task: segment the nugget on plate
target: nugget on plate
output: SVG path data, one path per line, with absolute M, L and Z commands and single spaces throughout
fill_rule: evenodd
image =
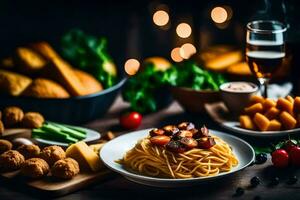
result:
M 14 127 L 18 125 L 23 119 L 24 115 L 23 111 L 19 107 L 13 106 L 9 107 L 6 107 L 3 111 L 3 120 L 5 127 Z
M 11 142 L 7 140 L 0 139 L 0 155 L 6 151 L 11 150 L 13 146 Z
M 47 175 L 50 169 L 48 163 L 44 160 L 40 158 L 31 158 L 27 160 L 26 160 L 22 167 L 21 168 L 21 174 L 28 177 L 35 178 L 39 178 Z
M 43 116 L 40 113 L 36 112 L 26 112 L 24 116 L 22 122 L 23 127 L 28 128 L 39 128 L 43 125 L 44 121 L 45 121 Z
M 17 149 L 18 152 L 22 154 L 25 158 L 26 159 L 37 157 L 38 157 L 40 153 L 40 149 L 39 146 L 33 144 L 31 145 L 26 145 L 22 144 L 24 145 L 19 146 Z
M 0 155 L 0 171 L 6 171 L 4 172 L 18 170 L 24 164 L 25 160 L 24 156 L 17 151 L 13 150 L 9 150 Z
M 61 147 L 53 145 L 54 146 L 50 146 L 46 147 L 41 151 L 40 156 L 43 159 L 51 166 L 57 161 L 66 157 L 66 153 L 65 152 Z
M 58 160 L 53 166 L 51 170 L 52 175 L 58 178 L 69 179 L 70 179 L 76 175 L 80 172 L 79 165 L 77 161 L 71 158 L 66 158 L 64 159 Z

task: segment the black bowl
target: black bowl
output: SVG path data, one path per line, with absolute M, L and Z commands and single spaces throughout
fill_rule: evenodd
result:
M 69 124 L 80 124 L 85 123 L 100 117 L 107 112 L 110 107 L 113 103 L 117 95 L 122 87 L 126 81 L 126 78 L 124 78 L 115 85 L 98 93 L 93 94 L 84 96 L 74 97 L 63 99 L 43 99 L 27 97 L 0 96 L 0 110 L 8 106 L 17 106 L 21 107 L 25 111 L 34 111 L 42 113 L 47 120 L 59 122 Z

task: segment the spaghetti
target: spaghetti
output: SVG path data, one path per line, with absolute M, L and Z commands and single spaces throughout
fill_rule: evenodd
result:
M 117 162 L 132 170 L 149 176 L 171 178 L 177 179 L 178 178 L 190 178 L 212 176 L 216 175 L 222 172 L 226 172 L 231 171 L 233 167 L 237 166 L 238 162 L 237 158 L 233 153 L 230 146 L 220 138 L 216 136 L 211 136 L 215 141 L 215 145 L 208 149 L 194 148 L 181 153 L 178 153 L 170 151 L 164 146 L 154 145 L 150 140 L 150 136 L 143 139 L 138 142 L 133 149 L 129 150 L 122 159 Z

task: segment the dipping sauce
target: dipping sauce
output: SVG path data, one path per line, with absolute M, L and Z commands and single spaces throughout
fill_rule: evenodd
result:
M 255 84 L 248 82 L 229 82 L 231 83 L 223 84 L 221 90 L 229 92 L 234 92 L 238 93 L 242 92 L 245 93 L 252 92 L 257 90 L 257 86 Z

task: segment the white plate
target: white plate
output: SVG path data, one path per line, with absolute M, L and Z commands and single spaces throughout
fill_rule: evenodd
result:
M 206 104 L 205 103 L 205 108 L 210 117 L 218 123 L 224 128 L 226 129 L 242 135 L 250 136 L 255 137 L 259 137 L 264 138 L 262 137 L 268 138 L 273 137 L 271 138 L 278 137 L 287 136 L 292 134 L 296 134 L 300 133 L 300 128 L 293 129 L 289 130 L 275 131 L 258 131 L 250 130 L 242 128 L 239 126 L 240 124 L 237 120 L 233 119 L 226 107 L 222 102 L 216 102 L 218 103 Z
M 95 131 L 87 128 L 81 127 L 77 127 L 86 131 L 86 138 L 82 141 L 89 142 L 100 139 L 101 135 L 96 131 Z M 69 146 L 69 143 L 57 142 L 58 141 L 47 140 L 39 138 L 35 138 L 34 140 L 41 144 L 48 145 L 56 145 L 65 147 Z M 74 127 L 76 127 L 75 125 Z
M 189 186 L 205 182 L 211 181 L 215 179 L 224 177 L 228 175 L 231 175 L 243 169 L 249 165 L 254 161 L 255 154 L 253 149 L 248 143 L 243 140 L 233 136 L 214 130 L 210 130 L 211 134 L 213 134 L 221 138 L 229 144 L 233 149 L 234 154 L 236 155 L 239 161 L 239 165 L 235 167 L 229 172 L 224 172 L 219 174 L 219 175 L 207 177 L 180 179 L 157 178 L 143 175 L 129 171 L 121 165 L 114 161 L 121 159 L 127 151 L 133 148 L 137 142 L 139 140 L 147 136 L 151 129 L 146 129 L 129 133 L 114 139 L 105 144 L 100 152 L 100 156 L 105 165 L 112 170 L 123 175 L 126 178 L 137 183 L 151 186 L 162 187 L 180 187 Z

